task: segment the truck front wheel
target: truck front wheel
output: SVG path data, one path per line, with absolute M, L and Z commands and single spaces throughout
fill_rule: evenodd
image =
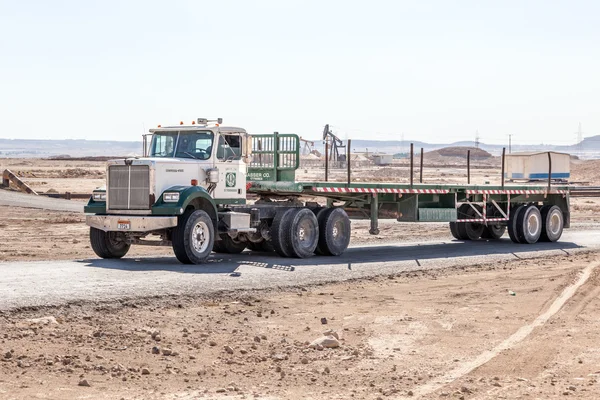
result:
M 180 216 L 178 225 L 174 228 L 172 238 L 172 245 L 175 255 L 180 262 L 186 264 L 201 264 L 208 258 L 212 251 L 215 237 L 213 222 L 208 214 L 202 210 L 190 210 Z
M 126 255 L 131 245 L 125 242 L 123 234 L 119 232 L 106 232 L 96 228 L 90 227 L 90 240 L 91 246 L 96 255 L 102 258 L 107 259 L 121 258 Z

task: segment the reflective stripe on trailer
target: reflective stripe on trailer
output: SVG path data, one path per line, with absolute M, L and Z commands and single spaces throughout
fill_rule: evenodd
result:
M 381 188 L 348 188 L 326 187 L 313 187 L 312 190 L 317 192 L 332 193 L 406 193 L 429 194 L 445 194 L 450 192 L 446 189 L 403 189 Z
M 453 222 L 461 223 L 472 222 L 480 223 L 491 222 L 509 221 L 508 220 L 510 219 L 506 218 L 488 218 L 486 219 L 459 219 Z
M 552 190 L 549 192 L 545 190 L 513 190 L 507 189 L 505 190 L 466 190 L 466 194 L 548 194 L 546 193 L 555 194 L 566 194 L 569 192 L 566 190 Z

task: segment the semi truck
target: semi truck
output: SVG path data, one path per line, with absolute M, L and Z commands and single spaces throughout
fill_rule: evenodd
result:
M 171 246 L 177 259 L 183 264 L 202 264 L 213 252 L 234 254 L 249 249 L 253 251 L 273 251 L 283 257 L 307 258 L 314 255 L 339 256 L 348 248 L 351 235 L 350 215 L 370 219 L 370 234 L 379 234 L 378 218 L 392 218 L 402 222 L 447 222 L 452 236 L 458 240 L 499 239 L 507 232 L 514 243 L 529 244 L 541 241 L 556 242 L 570 223 L 569 187 L 565 185 L 471 185 L 406 183 L 362 182 L 350 182 L 350 169 L 347 182 L 297 181 L 296 174 L 300 161 L 300 140 L 296 134 L 249 134 L 244 128 L 224 126 L 221 120 L 200 119 L 191 123 L 150 129 L 151 140 L 144 147 L 144 156 L 107 161 L 106 187 L 94 190 L 85 208 L 86 222 L 90 227 L 90 240 L 93 251 L 101 258 L 120 258 L 125 256 L 132 245 Z

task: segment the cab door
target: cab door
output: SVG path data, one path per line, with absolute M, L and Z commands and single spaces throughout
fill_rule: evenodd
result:
M 243 135 L 240 133 L 220 133 L 216 139 L 215 166 L 219 171 L 219 182 L 216 187 L 213 196 L 216 199 L 246 199 L 246 164 L 243 159 Z

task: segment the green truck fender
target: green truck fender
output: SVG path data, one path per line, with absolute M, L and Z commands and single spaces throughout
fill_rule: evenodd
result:
M 156 202 L 152 207 L 152 215 L 182 215 L 190 205 L 197 209 L 202 209 L 207 212 L 215 224 L 216 228 L 217 218 L 217 208 L 214 200 L 208 192 L 203 187 L 197 186 L 172 186 L 164 191 Z M 180 193 L 178 202 L 164 202 L 163 195 L 167 192 L 176 192 Z

